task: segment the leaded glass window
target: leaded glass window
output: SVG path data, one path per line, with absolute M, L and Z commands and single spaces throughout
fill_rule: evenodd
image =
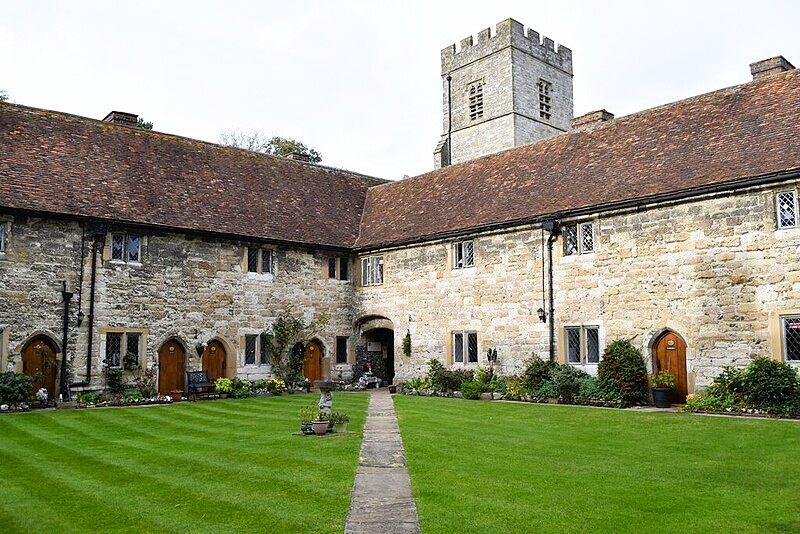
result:
M 581 363 L 581 343 L 580 328 L 567 327 L 566 330 L 566 338 L 568 362 L 577 364 Z
M 785 191 L 777 193 L 776 198 L 776 203 L 778 223 L 778 228 L 791 228 L 797 226 L 797 197 L 795 191 Z
M 127 252 L 126 261 L 131 262 L 135 262 L 137 263 L 141 261 L 141 240 L 140 236 L 128 235 L 127 238 Z
M 791 317 L 785 317 L 782 319 L 783 325 L 784 359 L 788 362 L 800 362 L 800 316 L 795 316 Z
M 113 234 L 111 242 L 111 259 L 114 260 L 124 261 L 125 257 L 125 236 L 121 234 Z
M 575 365 L 594 365 L 599 363 L 600 357 L 600 349 L 599 328 L 596 326 L 569 326 L 565 328 L 565 338 L 567 358 L 568 363 Z
M 593 252 L 595 247 L 594 240 L 594 228 L 592 223 L 583 223 L 579 225 L 581 237 L 581 253 L 588 253 Z
M 564 228 L 564 234 L 565 254 L 566 256 L 578 254 L 578 233 L 576 225 L 569 225 Z
M 252 272 L 255 273 L 259 272 L 259 262 L 260 248 L 250 247 L 248 248 L 247 265 L 248 272 Z
M 271 347 L 271 336 L 266 333 L 262 333 L 259 338 L 259 344 L 260 364 L 264 365 L 270 363 Z
M 337 257 L 328 257 L 328 278 L 332 279 L 336 279 L 337 273 L 336 274 Z
M 121 367 L 121 351 L 123 339 L 123 333 L 106 333 L 106 349 L 105 364 L 109 367 Z
M 472 267 L 474 266 L 474 242 L 470 240 L 454 243 L 453 260 L 453 268 L 458 269 Z
M 245 335 L 245 365 L 254 365 L 256 362 L 256 354 L 258 335 Z
M 453 363 L 478 363 L 478 343 L 477 332 L 471 331 L 458 331 L 453 333 Z
M 590 364 L 595 364 L 599 363 L 599 357 L 600 353 L 599 348 L 599 332 L 598 328 L 588 327 L 585 328 L 586 346 L 586 361 Z
M 551 120 L 552 108 L 552 83 L 543 79 L 540 79 L 537 85 L 539 94 L 539 104 L 540 118 L 547 120 Z
M 6 231 L 7 226 L 6 223 L 0 223 L 0 253 L 4 253 L 6 249 Z
M 384 273 L 383 268 L 383 256 L 372 256 L 362 259 L 362 286 L 378 285 L 383 284 L 383 277 Z
M 467 332 L 468 348 L 468 363 L 478 363 L 478 349 L 477 332 Z
M 458 332 L 453 334 L 453 344 L 454 356 L 453 361 L 456 363 L 463 363 L 464 359 L 463 334 L 464 333 Z

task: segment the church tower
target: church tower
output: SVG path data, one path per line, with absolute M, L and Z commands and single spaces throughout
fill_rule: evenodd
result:
M 469 160 L 534 141 L 569 130 L 573 114 L 572 51 L 563 45 L 556 47 L 553 41 L 531 29 L 526 32 L 522 24 L 512 19 L 507 19 L 497 24 L 494 36 L 489 28 L 478 33 L 476 44 L 471 35 L 461 41 L 459 52 L 453 44 L 441 51 L 443 90 L 443 134 L 434 152 L 435 169 Z

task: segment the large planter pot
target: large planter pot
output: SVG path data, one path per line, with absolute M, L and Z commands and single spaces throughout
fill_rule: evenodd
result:
M 673 389 L 671 388 L 652 388 L 653 397 L 654 405 L 658 408 L 670 408 L 672 403 Z
M 220 392 L 219 394 L 219 398 L 222 399 L 226 399 L 228 397 L 228 393 L 226 392 Z
M 182 400 L 183 395 L 183 391 L 181 390 L 177 390 L 179 391 L 171 391 L 170 394 L 173 399 L 173 401 L 177 402 Z
M 310 435 L 314 433 L 313 427 L 311 422 L 301 422 L 300 424 L 301 432 L 306 435 Z
M 323 435 L 327 433 L 329 429 L 329 421 L 325 420 L 320 421 L 313 421 L 312 423 L 314 434 L 319 435 Z

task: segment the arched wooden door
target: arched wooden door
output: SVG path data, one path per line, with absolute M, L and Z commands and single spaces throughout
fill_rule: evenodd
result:
M 23 374 L 34 378 L 32 396 L 42 387 L 46 389 L 50 399 L 55 398 L 56 392 L 56 375 L 58 367 L 56 359 L 57 348 L 46 336 L 38 336 L 26 344 L 22 352 L 23 368 Z
M 675 377 L 674 402 L 684 403 L 688 392 L 686 368 L 686 345 L 680 336 L 671 331 L 667 331 L 659 337 L 653 347 L 654 363 L 654 372 L 657 373 L 663 370 L 669 370 Z
M 322 349 L 319 343 L 315 341 L 311 341 L 306 345 L 305 352 L 304 375 L 313 385 L 313 380 L 321 380 L 322 376 Z
M 167 395 L 173 391 L 184 391 L 185 385 L 185 352 L 182 345 L 177 341 L 173 339 L 163 344 L 159 351 L 159 370 L 158 389 L 160 394 Z
M 202 367 L 207 373 L 210 380 L 214 381 L 219 378 L 225 377 L 226 361 L 226 352 L 224 347 L 220 341 L 216 340 L 212 340 L 208 344 L 203 353 L 202 360 L 203 360 Z

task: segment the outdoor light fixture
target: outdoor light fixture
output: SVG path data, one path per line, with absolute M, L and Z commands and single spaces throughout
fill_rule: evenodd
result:
M 206 347 L 207 347 L 207 343 L 200 343 L 198 342 L 195 347 L 196 351 L 197 351 L 198 357 L 202 357 L 203 354 Z
M 547 322 L 547 318 L 546 313 L 544 309 L 540 307 L 537 311 L 538 319 L 539 317 L 540 321 L 544 323 Z

